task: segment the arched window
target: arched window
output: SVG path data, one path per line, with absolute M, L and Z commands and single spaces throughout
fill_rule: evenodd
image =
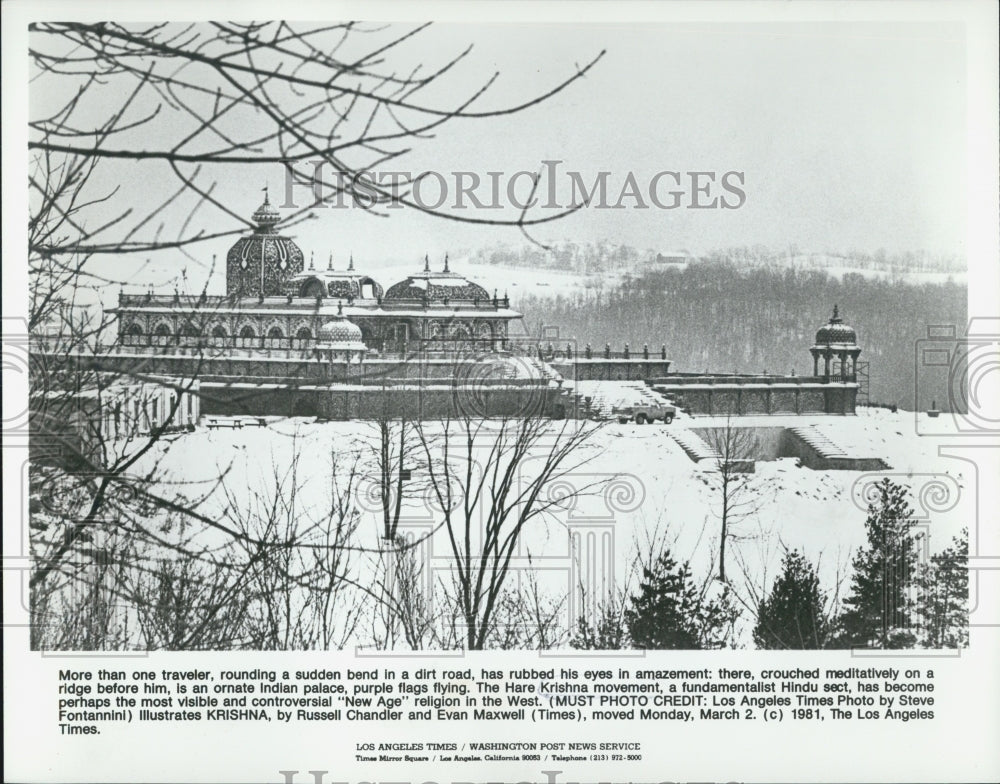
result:
M 200 331 L 196 326 L 190 323 L 185 323 L 179 330 L 180 337 L 195 338 L 200 336 Z
M 325 296 L 326 292 L 323 283 L 317 279 L 313 278 L 304 283 L 300 291 L 300 296 L 310 298 Z
M 227 334 L 225 328 L 220 325 L 216 325 L 212 330 L 212 338 L 226 338 Z
M 269 329 L 267 333 L 267 339 L 280 339 L 284 338 L 284 334 L 280 327 L 274 326 Z
M 158 337 L 171 337 L 171 329 L 169 325 L 165 323 L 161 323 L 156 326 L 154 331 L 154 335 Z
M 126 335 L 137 337 L 142 335 L 142 328 L 140 324 L 134 322 L 130 324 L 126 331 Z
M 256 337 L 255 332 L 252 326 L 246 325 L 240 330 L 239 337 L 245 339 L 252 339 Z
M 312 340 L 312 335 L 311 330 L 307 327 L 303 327 L 298 330 L 296 334 L 296 338 L 300 340 Z

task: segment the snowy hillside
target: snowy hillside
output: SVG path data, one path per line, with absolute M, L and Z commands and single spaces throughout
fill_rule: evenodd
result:
M 916 517 L 930 537 L 928 551 L 940 551 L 972 517 L 974 493 L 967 464 L 937 456 L 937 441 L 916 436 L 911 413 L 873 410 L 855 417 L 776 417 L 742 418 L 738 424 L 772 427 L 811 425 L 832 435 L 842 446 L 881 456 L 892 468 L 871 475 L 855 471 L 813 471 L 788 458 L 757 462 L 749 481 L 758 506 L 753 515 L 735 523 L 730 570 L 759 591 L 771 583 L 785 547 L 800 549 L 818 565 L 824 587 L 832 592 L 849 571 L 851 552 L 863 543 L 867 485 L 885 475 L 911 488 Z M 623 580 L 636 547 L 658 532 L 680 559 L 690 559 L 696 575 L 711 575 L 718 543 L 717 496 L 714 461 L 694 462 L 671 435 L 686 429 L 712 426 L 710 417 L 683 417 L 669 426 L 608 423 L 579 454 L 588 461 L 565 480 L 580 486 L 606 481 L 607 486 L 575 500 L 570 509 L 558 509 L 547 521 L 537 520 L 525 538 L 524 555 L 561 559 L 553 563 L 567 565 L 567 531 L 582 525 L 613 531 L 614 573 Z M 299 493 L 297 503 L 320 510 L 330 505 L 330 456 L 335 455 L 342 466 L 375 437 L 371 424 L 357 422 L 317 423 L 302 419 L 281 419 L 260 428 L 199 430 L 175 439 L 162 457 L 163 492 L 193 496 L 210 492 L 200 511 L 224 521 L 229 504 L 221 488 L 211 491 L 211 479 L 225 473 L 224 485 L 241 498 L 248 488 L 266 494 L 275 477 L 287 471 L 297 452 L 300 460 L 294 481 Z M 368 504 L 364 487 L 358 491 L 363 520 L 358 532 L 367 546 L 376 546 L 380 520 L 376 504 Z M 419 501 L 410 501 L 403 517 L 435 527 L 441 515 Z M 447 537 L 440 531 L 434 539 L 435 569 L 447 569 Z M 529 459 L 522 470 L 532 470 Z

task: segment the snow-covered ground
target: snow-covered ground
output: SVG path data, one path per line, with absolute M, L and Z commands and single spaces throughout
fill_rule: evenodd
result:
M 947 547 L 952 536 L 973 519 L 974 478 L 964 462 L 937 456 L 938 439 L 920 438 L 914 431 L 912 413 L 872 410 L 855 417 L 742 417 L 738 424 L 783 427 L 811 424 L 830 435 L 842 446 L 882 457 L 892 467 L 875 475 L 852 471 L 816 471 L 798 466 L 793 458 L 759 462 L 747 482 L 756 501 L 753 514 L 732 524 L 737 540 L 730 547 L 729 571 L 759 588 L 768 585 L 779 566 L 783 547 L 799 549 L 819 564 L 822 581 L 829 591 L 848 571 L 851 553 L 863 543 L 867 486 L 884 475 L 911 488 L 916 516 L 929 536 L 929 552 Z M 685 417 L 668 426 L 611 423 L 602 428 L 578 456 L 587 462 L 564 479 L 575 487 L 607 483 L 533 526 L 525 538 L 524 554 L 554 559 L 550 565 L 568 569 L 567 531 L 611 531 L 615 575 L 624 576 L 635 545 L 658 531 L 680 560 L 690 559 L 697 574 L 711 574 L 718 544 L 718 494 L 712 461 L 693 462 L 670 436 L 672 429 L 720 424 L 707 417 Z M 204 503 L 201 510 L 223 522 L 229 501 L 257 492 L 268 493 L 276 473 L 285 472 L 299 454 L 295 483 L 302 508 L 329 509 L 332 454 L 343 467 L 377 436 L 372 424 L 361 422 L 314 423 L 304 419 L 275 419 L 265 428 L 199 430 L 174 439 L 161 459 L 164 492 L 181 491 L 193 497 L 210 488 L 213 480 L 222 474 L 232 497 L 227 501 L 217 489 Z M 376 545 L 379 528 L 378 505 L 362 500 L 361 539 Z M 429 503 L 411 499 L 403 517 L 432 526 L 441 519 Z M 446 564 L 447 540 L 442 532 L 433 540 L 438 565 Z M 530 458 L 523 469 L 533 471 Z

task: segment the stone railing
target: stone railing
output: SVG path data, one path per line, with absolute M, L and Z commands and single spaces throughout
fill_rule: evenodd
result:
M 675 386 L 701 385 L 796 384 L 815 384 L 829 381 L 838 382 L 852 382 L 856 380 L 854 376 L 832 374 L 827 378 L 823 376 L 774 375 L 770 374 L 713 374 L 671 373 L 670 375 L 651 378 L 648 383 Z
M 242 349 L 307 350 L 313 347 L 315 343 L 314 339 L 298 338 L 251 337 L 211 337 L 187 335 L 171 335 L 143 334 L 139 335 L 121 334 L 116 344 L 126 347 L 153 347 L 157 348 L 176 347 L 195 349 L 201 348 L 210 349 L 223 349 L 227 348 Z
M 666 346 L 662 344 L 658 349 L 650 348 L 648 344 L 643 344 L 637 348 L 632 348 L 628 342 L 624 344 L 622 350 L 612 349 L 611 344 L 607 343 L 602 347 L 594 347 L 588 343 L 582 346 L 572 342 L 563 343 L 531 341 L 522 339 L 509 341 L 512 352 L 522 355 L 539 358 L 544 361 L 563 360 L 616 360 L 654 360 L 663 361 L 667 359 Z

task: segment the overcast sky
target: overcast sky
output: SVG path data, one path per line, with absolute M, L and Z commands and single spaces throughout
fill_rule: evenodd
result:
M 604 49 L 607 53 L 588 75 L 550 100 L 521 113 L 493 120 L 454 120 L 393 168 L 440 171 L 449 187 L 447 205 L 455 201 L 454 171 L 475 172 L 485 181 L 477 193 L 489 199 L 488 172 L 501 172 L 502 217 L 516 215 L 505 194 L 508 180 L 516 171 L 537 171 L 544 161 L 560 160 L 555 181 L 560 201 L 569 202 L 571 170 L 589 187 L 601 171 L 607 172 L 608 202 L 615 203 L 631 172 L 640 196 L 622 199 L 623 209 L 589 208 L 533 232 L 541 241 L 611 241 L 648 249 L 699 251 L 758 243 L 781 251 L 793 245 L 806 252 L 919 251 L 964 256 L 966 128 L 965 42 L 961 25 L 853 23 L 771 24 L 525 25 L 436 25 L 399 54 L 408 61 L 442 62 L 471 43 L 474 51 L 428 101 L 451 105 L 499 70 L 500 79 L 476 107 L 515 103 L 553 87 Z M 319 218 L 294 230 L 301 248 L 324 262 L 332 252 L 339 265 L 351 252 L 359 262 L 396 263 L 500 242 L 521 243 L 517 230 L 465 226 L 405 211 L 377 219 L 358 207 L 321 209 Z M 226 170 L 215 195 L 247 216 L 260 204 L 262 185 L 269 184 L 273 202 L 284 202 L 284 174 L 279 164 Z M 134 177 L 133 165 L 113 170 L 122 187 L 120 198 L 146 203 L 166 197 L 176 186 L 170 175 Z M 681 173 L 681 188 L 661 176 L 656 191 L 662 203 L 670 203 L 669 190 L 683 190 L 677 209 L 660 209 L 648 195 L 652 179 L 661 171 Z M 713 172 L 716 180 L 702 196 L 692 194 L 691 172 Z M 226 254 L 226 240 L 193 250 L 199 258 Z M 31 111 L 42 112 L 50 97 L 32 83 Z M 716 197 L 737 209 L 690 209 L 691 200 L 710 204 Z M 171 136 L 167 124 L 149 139 L 150 145 Z M 739 172 L 729 180 L 739 191 L 719 187 L 725 172 Z M 424 191 L 426 200 L 437 196 L 436 182 Z M 205 230 L 213 230 L 211 215 L 204 217 Z M 176 257 L 162 270 L 176 269 Z
M 787 25 L 533 26 L 468 27 L 442 26 L 433 32 L 444 41 L 476 43 L 475 55 L 466 65 L 466 73 L 503 73 L 497 92 L 511 97 L 559 80 L 573 63 L 582 63 L 604 48 L 608 53 L 587 77 L 540 107 L 499 121 L 453 124 L 416 161 L 442 160 L 456 169 L 513 171 L 538 168 L 541 161 L 556 159 L 591 183 L 599 170 L 606 170 L 613 201 L 630 171 L 643 188 L 658 171 L 743 171 L 747 201 L 740 209 L 637 209 L 629 198 L 624 210 L 590 209 L 538 231 L 544 238 L 590 241 L 605 238 L 642 247 L 687 248 L 696 251 L 731 245 L 797 246 L 813 251 L 874 250 L 962 253 L 965 228 L 965 64 L 962 28 L 937 25 Z M 425 220 L 398 220 L 384 246 L 405 247 L 412 237 L 438 250 L 449 245 L 443 234 L 464 245 L 505 236 L 500 231 L 460 231 Z M 370 221 L 337 215 L 332 222 L 340 233 L 363 248 Z

